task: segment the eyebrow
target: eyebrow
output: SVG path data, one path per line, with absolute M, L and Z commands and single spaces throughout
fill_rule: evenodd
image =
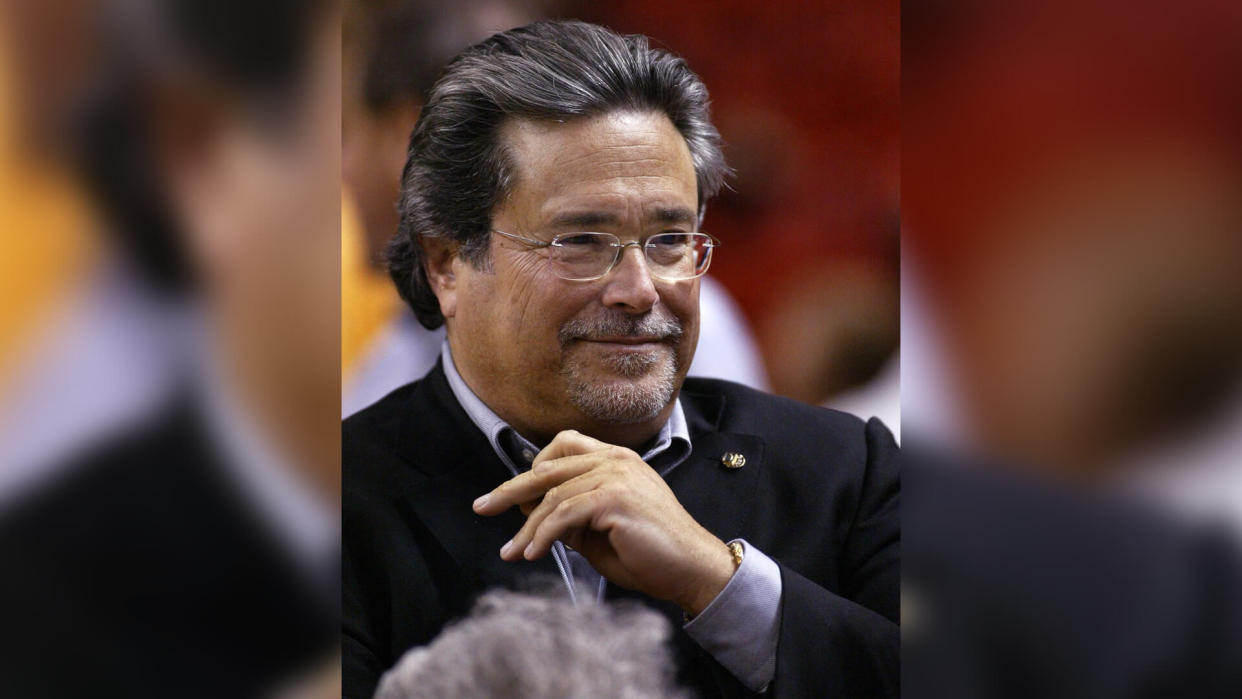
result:
M 616 213 L 600 210 L 591 210 L 587 211 L 569 211 L 557 215 L 550 222 L 553 227 L 564 229 L 590 230 L 596 227 L 610 225 L 616 225 L 620 223 L 620 218 Z M 666 223 L 693 224 L 697 222 L 697 215 L 692 211 L 683 207 L 664 207 L 653 210 L 648 216 L 648 220 L 660 223 Z
M 697 216 L 694 211 L 681 207 L 675 207 L 671 208 L 661 208 L 652 213 L 651 219 L 661 223 L 676 223 L 693 224 L 697 222 Z
M 551 223 L 555 228 L 566 229 L 590 230 L 603 225 L 614 225 L 619 222 L 619 217 L 615 214 L 603 211 L 572 211 L 559 214 L 552 219 Z

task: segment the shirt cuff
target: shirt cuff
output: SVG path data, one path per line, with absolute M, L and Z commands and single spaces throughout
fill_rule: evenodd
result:
M 774 676 L 780 617 L 781 581 L 779 566 L 764 554 L 739 538 L 744 550 L 743 561 L 723 590 L 702 612 L 683 626 L 688 635 L 753 692 L 763 692 Z

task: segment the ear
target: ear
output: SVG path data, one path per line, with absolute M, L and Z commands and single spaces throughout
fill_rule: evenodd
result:
M 437 297 L 442 315 L 447 319 L 455 316 L 457 301 L 457 277 L 455 269 L 457 258 L 457 246 L 455 242 L 442 238 L 422 237 L 419 242 L 423 252 L 422 259 L 427 278 L 433 292 Z
M 235 209 L 219 204 L 230 195 L 229 187 L 235 183 L 227 161 L 223 156 L 232 116 L 226 104 L 219 99 L 197 92 L 188 86 L 158 85 L 145 97 L 145 106 L 148 111 L 151 156 L 169 207 L 177 219 L 177 227 L 183 235 L 182 245 L 196 267 L 214 267 L 227 255 L 228 236 L 221 232 L 236 229 Z

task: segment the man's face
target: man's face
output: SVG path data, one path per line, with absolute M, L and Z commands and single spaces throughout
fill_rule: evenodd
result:
M 698 335 L 698 280 L 667 282 L 652 279 L 640 247 L 627 247 L 614 268 L 603 279 L 587 282 L 562 280 L 548 261 L 549 251 L 493 234 L 491 238 L 491 264 L 479 269 L 460 259 L 454 260 L 452 290 L 439 295 L 449 324 L 449 338 L 458 369 L 472 389 L 503 418 L 531 439 L 544 440 L 569 427 L 616 443 L 645 441 L 666 420 L 691 360 Z M 516 176 L 510 194 L 493 210 L 493 228 L 544 242 L 559 234 L 587 231 L 612 232 L 624 242 L 641 241 L 655 233 L 696 229 L 697 187 L 692 161 L 685 141 L 664 114 L 616 112 L 564 124 L 515 120 L 501 130 L 510 148 Z

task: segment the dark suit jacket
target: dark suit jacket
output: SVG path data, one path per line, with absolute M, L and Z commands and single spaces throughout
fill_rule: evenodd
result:
M 1200 529 L 1103 493 L 1067 489 L 1001 462 L 941 453 L 914 455 L 908 450 L 903 459 L 907 498 L 904 579 L 909 607 L 904 648 L 905 697 L 920 699 L 1149 699 L 1242 697 L 1242 560 L 1227 533 Z M 919 436 L 906 433 L 907 445 Z
M 668 484 L 691 516 L 721 539 L 743 538 L 780 564 L 783 590 L 776 670 L 769 692 L 775 696 L 896 696 L 899 676 L 899 479 L 894 441 L 882 424 L 772 396 L 721 380 L 687 379 L 681 394 L 693 444 L 692 456 L 668 475 Z M 557 575 L 553 559 L 512 563 L 499 559 L 498 548 L 520 528 L 524 517 L 515 509 L 498 517 L 476 516 L 471 501 L 511 476 L 486 440 L 455 399 L 439 364 L 426 378 L 397 390 L 343 423 L 343 640 L 345 697 L 370 697 L 380 677 L 409 647 L 429 643 L 447 621 L 467 613 L 475 596 L 492 587 L 520 588 L 522 579 L 536 574 Z M 681 631 L 681 612 L 671 605 L 608 584 L 606 598 L 635 597 L 666 614 L 673 623 L 680 679 L 706 696 L 746 696 L 744 687 Z M 747 461 L 741 469 L 724 469 L 720 457 L 730 451 L 743 453 Z
M 195 399 L 182 392 L 150 421 L 83 454 L 54 478 L 6 509 L 0 517 L 0 695 L 15 697 L 261 697 L 330 658 L 337 637 L 335 592 L 306 583 L 284 545 L 268 535 L 269 527 L 233 483 Z

